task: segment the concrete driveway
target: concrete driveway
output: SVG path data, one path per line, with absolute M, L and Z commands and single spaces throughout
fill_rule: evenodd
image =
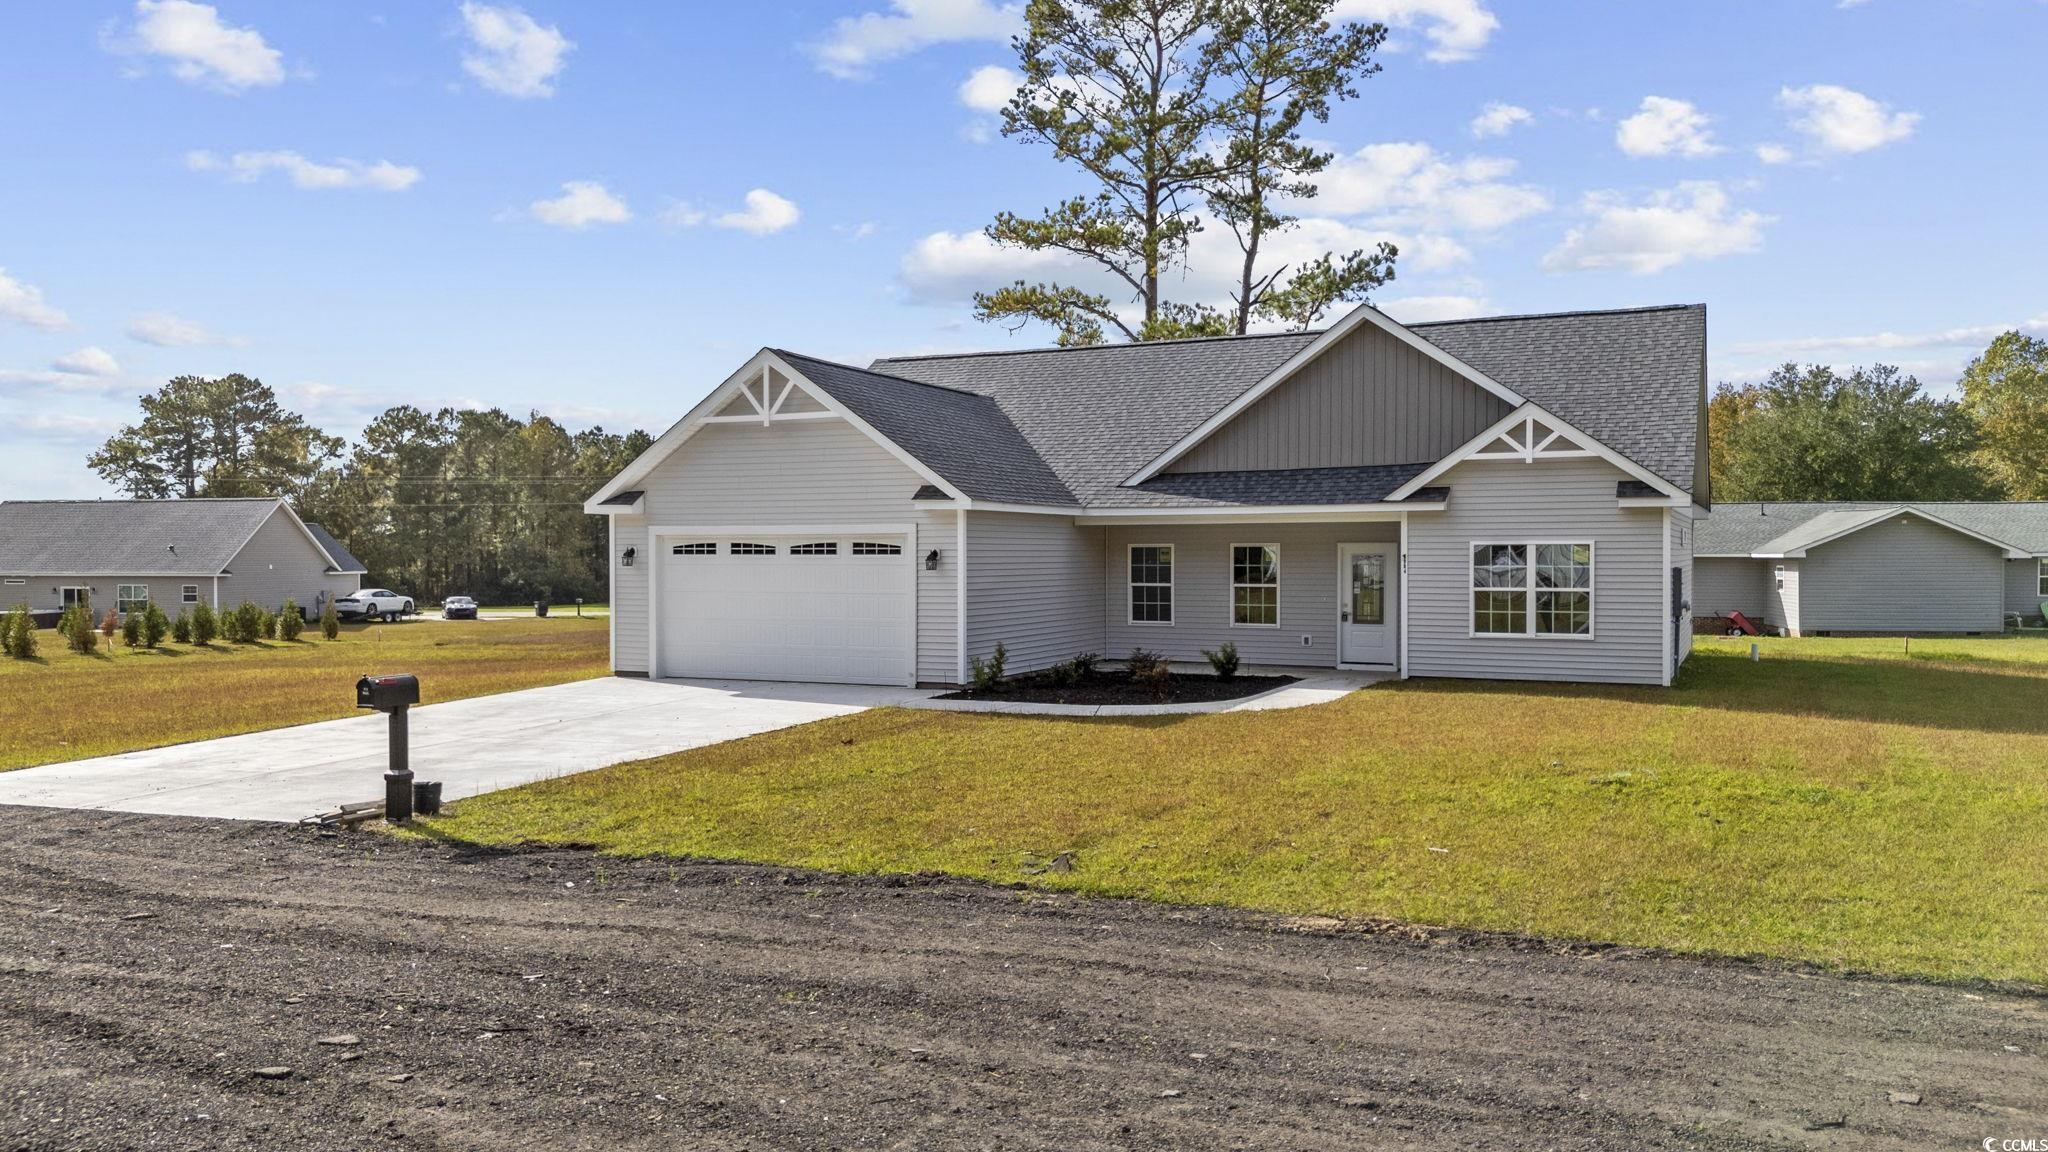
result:
M 413 708 L 410 718 L 411 764 L 418 779 L 443 781 L 443 798 L 449 800 L 710 744 L 928 695 L 906 688 L 723 681 L 657 681 L 609 677 Z M 291 822 L 344 803 L 381 798 L 387 754 L 387 717 L 369 712 L 357 717 L 0 773 L 0 803 Z

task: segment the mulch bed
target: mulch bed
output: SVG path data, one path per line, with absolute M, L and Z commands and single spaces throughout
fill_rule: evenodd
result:
M 939 700 L 1000 700 L 1013 702 L 1088 705 L 1143 705 L 1221 701 L 1252 696 L 1298 681 L 1297 677 L 1278 675 L 1241 675 L 1227 681 L 1207 674 L 1172 674 L 1163 684 L 1135 682 L 1126 671 L 1099 671 L 1072 685 L 1055 685 L 1045 673 L 1030 673 L 1006 680 L 998 692 L 986 692 L 969 689 L 942 695 Z

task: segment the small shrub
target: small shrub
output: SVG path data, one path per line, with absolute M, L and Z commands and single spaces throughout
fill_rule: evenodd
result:
M 323 637 L 327 640 L 332 641 L 337 639 L 340 631 L 338 617 L 331 598 L 325 605 L 320 617 L 320 626 Z
M 147 609 L 139 609 L 130 612 L 121 622 L 121 631 L 124 644 L 131 649 L 141 646 L 144 619 L 147 613 Z
M 1140 648 L 1134 648 L 1125 662 L 1134 682 L 1164 686 L 1171 674 L 1169 662 L 1161 654 Z
M 236 643 L 254 643 L 260 638 L 263 618 L 267 615 L 261 607 L 249 601 L 244 601 L 232 613 L 229 620 L 224 622 L 223 630 L 227 632 L 229 641 Z
M 286 641 L 296 641 L 303 630 L 304 620 L 301 611 L 294 600 L 288 598 L 283 603 L 277 622 L 279 636 Z
M 192 613 L 192 642 L 199 646 L 209 646 L 220 634 L 220 619 L 211 606 L 202 602 L 195 607 Z
M 65 636 L 71 649 L 80 654 L 96 653 L 99 636 L 95 630 L 89 606 L 78 604 L 67 610 L 64 618 L 60 620 L 60 630 Z
M 1004 644 L 999 641 L 989 659 L 985 661 L 977 657 L 970 660 L 970 686 L 974 691 L 991 692 L 999 691 L 1003 680 L 1007 654 Z
M 143 613 L 142 630 L 142 638 L 145 647 L 152 650 L 158 648 L 171 627 L 171 622 L 162 608 L 152 601 Z
M 193 643 L 194 631 L 193 613 L 188 610 L 182 610 L 172 623 L 171 628 L 172 638 L 177 642 L 183 644 Z
M 1226 642 L 1215 650 L 1203 649 L 1202 653 L 1219 679 L 1228 681 L 1235 678 L 1239 670 L 1240 660 L 1238 652 L 1233 642 Z
M 1045 675 L 1048 682 L 1055 687 L 1065 688 L 1077 685 L 1080 680 L 1080 675 L 1071 661 L 1056 664 L 1047 669 Z
M 266 612 L 261 618 L 261 639 L 271 641 L 277 639 L 279 627 L 279 618 Z
M 25 604 L 17 607 L 13 622 L 13 640 L 9 654 L 18 659 L 28 660 L 35 659 L 38 653 L 38 638 L 32 615 Z
M 99 630 L 102 636 L 111 642 L 116 632 L 121 630 L 122 624 L 121 617 L 115 609 L 109 609 L 101 619 L 99 626 Z
M 1085 679 L 1095 676 L 1100 658 L 1098 653 L 1090 651 L 1080 653 L 1074 656 L 1069 662 L 1079 679 Z

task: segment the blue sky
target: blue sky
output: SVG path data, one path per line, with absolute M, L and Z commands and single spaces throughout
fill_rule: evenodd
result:
M 365 4 L 80 0 L 0 9 L 0 498 L 107 494 L 83 457 L 135 411 L 134 397 L 176 374 L 252 373 L 325 428 L 347 434 L 388 404 L 490 404 L 587 425 L 664 427 L 764 343 L 861 363 L 878 354 L 1043 343 L 971 320 L 971 289 L 1063 269 L 988 248 L 976 232 L 999 209 L 1028 212 L 1084 186 L 1037 150 L 996 136 L 985 102 L 1002 91 L 1016 9 L 986 0 L 858 0 L 750 5 L 531 2 Z M 1391 237 L 1403 248 L 1399 278 L 1376 299 L 1399 319 L 1705 301 L 1714 379 L 1752 379 L 1780 360 L 1899 363 L 1938 389 L 2001 327 L 2048 332 L 2048 158 L 2036 120 L 2048 100 L 2048 4 L 2031 0 L 1559 5 L 1503 0 L 1344 0 L 1340 11 L 1393 25 L 1384 71 L 1316 133 L 1340 154 L 1291 244 L 1305 252 Z M 1199 245 L 1182 297 L 1215 297 L 1222 272 Z

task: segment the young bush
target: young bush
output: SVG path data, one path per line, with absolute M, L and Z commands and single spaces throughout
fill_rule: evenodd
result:
M 1007 653 L 1004 644 L 999 641 L 994 651 L 986 662 L 977 657 L 970 660 L 970 686 L 974 691 L 989 692 L 999 691 L 1003 682 Z
M 338 617 L 331 598 L 323 609 L 320 619 L 320 626 L 323 637 L 327 640 L 332 641 L 337 639 L 339 634 L 339 624 Z
M 193 614 L 188 610 L 182 610 L 171 624 L 172 638 L 177 642 L 183 644 L 189 644 L 193 642 L 194 632 Z
M 1160 654 L 1140 648 L 1134 648 L 1126 661 L 1132 679 L 1136 682 L 1163 688 L 1171 674 L 1169 662 Z
M 277 639 L 279 628 L 279 617 L 266 613 L 262 616 L 261 625 L 261 639 L 268 641 Z
M 202 602 L 193 609 L 191 623 L 192 642 L 199 646 L 209 646 L 220 634 L 220 620 L 210 605 Z
M 259 605 L 245 600 L 235 611 L 235 641 L 241 643 L 254 643 L 261 637 L 262 623 L 267 614 Z
M 89 606 L 80 603 L 67 610 L 67 620 L 60 620 L 60 631 L 64 634 L 71 649 L 80 654 L 91 654 L 97 651 L 98 635 L 95 630 Z
M 121 618 L 115 609 L 109 609 L 101 619 L 99 626 L 99 630 L 102 636 L 110 642 L 114 636 L 121 628 Z
M 1203 649 L 1202 653 L 1219 679 L 1227 681 L 1236 678 L 1241 660 L 1233 642 L 1226 642 L 1215 650 Z
M 1046 679 L 1052 686 L 1062 688 L 1073 687 L 1079 683 L 1080 677 L 1072 662 L 1068 661 L 1055 664 L 1045 671 Z
M 120 624 L 124 645 L 131 649 L 141 646 L 144 620 L 147 614 L 146 608 L 129 612 Z
M 283 603 L 281 611 L 277 619 L 278 634 L 286 641 L 296 641 L 303 630 L 304 622 L 301 611 L 293 599 L 286 599 Z
M 0 654 L 14 659 L 25 659 L 32 655 L 34 640 L 32 623 L 27 605 L 23 603 L 15 605 L 0 622 Z
M 1079 679 L 1087 679 L 1095 675 L 1100 658 L 1098 653 L 1090 651 L 1080 653 L 1074 656 L 1069 662 Z
M 171 623 L 167 615 L 161 607 L 152 601 L 143 614 L 142 629 L 142 637 L 145 648 L 157 649 L 171 628 Z

